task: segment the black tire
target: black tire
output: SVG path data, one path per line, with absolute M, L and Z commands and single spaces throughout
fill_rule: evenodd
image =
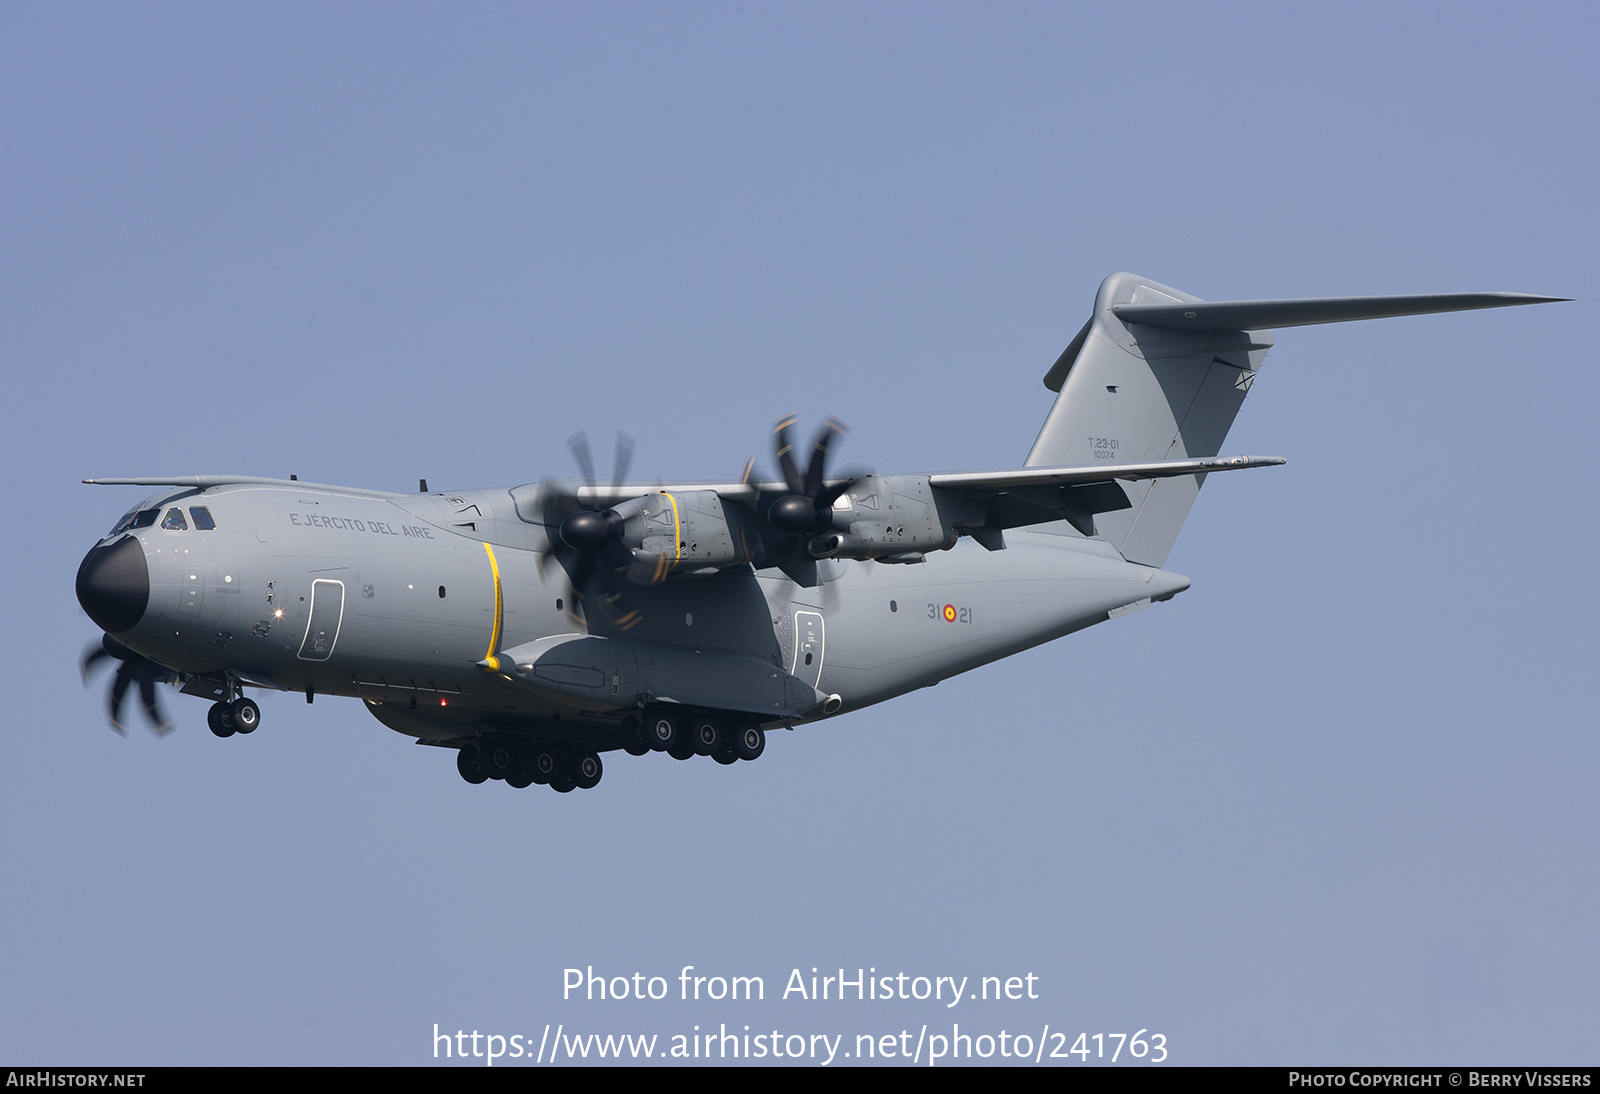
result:
M 464 780 L 470 784 L 479 785 L 487 781 L 489 777 L 479 766 L 476 748 L 468 747 L 458 749 L 457 764 L 458 772 Z
M 722 745 L 724 737 L 723 730 L 716 720 L 709 717 L 701 717 L 693 720 L 691 737 L 693 750 L 697 755 L 708 756 L 715 755 Z
M 548 785 L 554 790 L 559 793 L 568 793 L 576 788 L 576 783 L 569 779 L 563 775 L 557 775 L 550 780 Z
M 750 724 L 740 727 L 734 738 L 733 746 L 738 758 L 745 760 L 754 760 L 760 757 L 764 751 L 765 743 L 764 730 L 759 726 Z
M 252 732 L 260 725 L 261 715 L 258 705 L 251 699 L 242 697 L 233 701 L 230 707 L 230 711 L 234 727 L 237 732 L 243 734 L 248 734 Z
M 656 713 L 649 716 L 645 726 L 645 740 L 653 751 L 665 751 L 670 753 L 673 747 L 678 744 L 681 736 L 677 720 L 665 713 Z
M 230 737 L 236 732 L 229 703 L 223 702 L 217 702 L 208 710 L 207 717 L 208 726 L 213 734 L 220 738 Z
M 534 781 L 543 784 L 549 784 L 560 775 L 560 757 L 552 748 L 540 746 L 534 749 L 530 757 L 529 767 Z
M 510 744 L 501 742 L 486 742 L 479 749 L 479 763 L 489 778 L 503 780 L 516 772 L 516 752 Z
M 579 788 L 587 790 L 597 786 L 603 776 L 603 765 L 599 756 L 592 752 L 582 752 L 573 756 L 569 763 L 572 781 Z
M 535 780 L 532 770 L 523 763 L 519 762 L 511 774 L 507 775 L 505 779 L 506 784 L 514 788 L 521 789 L 531 786 Z
M 735 764 L 739 761 L 739 757 L 730 743 L 725 743 L 712 757 L 718 764 L 725 765 Z
M 677 760 L 687 760 L 694 757 L 695 752 L 691 744 L 686 741 L 679 741 L 667 750 L 668 755 Z

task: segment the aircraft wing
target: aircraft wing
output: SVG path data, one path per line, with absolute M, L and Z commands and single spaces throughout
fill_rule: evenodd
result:
M 934 474 L 927 480 L 938 494 L 969 509 L 954 520 L 957 527 L 991 550 L 1003 547 L 1002 530 L 1065 519 L 1087 537 L 1096 534 L 1095 515 L 1130 509 L 1133 504 L 1121 483 L 1285 464 L 1286 460 L 1278 457 L 1234 456 L 1150 462 L 1061 467 L 1033 467 L 992 471 Z M 958 506 L 950 505 L 953 517 Z
M 930 486 L 971 494 L 1007 491 L 1025 487 L 1079 485 L 1120 480 L 1135 481 L 1286 464 L 1286 460 L 1280 457 L 1234 456 L 1126 464 L 1104 464 L 1091 466 L 1032 468 L 938 474 L 930 476 Z
M 1234 456 L 1128 464 L 1101 464 L 1072 467 L 1034 467 L 971 472 L 937 473 L 926 477 L 932 487 L 973 496 L 1030 487 L 1082 485 L 1116 480 L 1135 481 L 1286 464 L 1282 457 Z M 700 482 L 641 484 L 591 484 L 568 480 L 552 480 L 550 484 L 592 507 L 614 504 L 654 492 L 691 490 L 712 491 L 732 501 L 751 503 L 761 496 L 781 495 L 785 489 L 783 482 Z M 531 500 L 542 484 L 531 484 L 513 489 L 512 493 Z

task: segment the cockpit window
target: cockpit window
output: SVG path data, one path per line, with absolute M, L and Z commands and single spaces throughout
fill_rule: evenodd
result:
M 161 527 L 166 530 L 188 530 L 188 524 L 181 508 L 174 507 L 169 509 L 161 523 Z
M 129 526 L 130 531 L 147 528 L 153 525 L 160 514 L 160 508 L 152 508 L 137 512 Z
M 198 530 L 207 531 L 214 530 L 215 525 L 207 507 L 191 507 L 189 511 L 193 521 L 194 527 Z

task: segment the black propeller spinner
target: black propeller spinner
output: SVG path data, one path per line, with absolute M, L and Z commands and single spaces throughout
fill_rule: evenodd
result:
M 80 664 L 82 677 L 87 687 L 90 671 L 101 661 L 108 658 L 122 662 L 116 671 L 110 694 L 108 716 L 111 728 L 120 735 L 126 736 L 126 730 L 121 720 L 121 709 L 128 687 L 137 682 L 146 715 L 156 736 L 165 736 L 176 727 L 166 716 L 159 701 L 155 687 L 155 683 L 167 681 L 172 675 L 168 669 L 137 653 L 107 634 L 100 643 L 91 645 L 85 652 Z
M 626 520 L 613 509 L 597 510 L 586 504 L 578 494 L 547 488 L 542 495 L 542 516 L 550 544 L 550 551 L 540 555 L 541 569 L 552 555 L 567 574 L 571 597 L 570 614 L 584 622 L 586 596 L 596 576 L 602 589 L 603 609 L 610 624 L 627 631 L 644 617 L 640 613 L 622 604 L 622 582 L 618 576 L 633 562 L 632 552 L 621 542 Z M 593 461 L 585 434 L 580 431 L 567 440 L 588 487 L 596 484 Z M 612 492 L 622 484 L 631 461 L 635 441 L 626 434 L 618 432 Z

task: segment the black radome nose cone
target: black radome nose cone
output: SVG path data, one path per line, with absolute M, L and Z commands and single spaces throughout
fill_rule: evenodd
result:
M 112 634 L 128 631 L 140 621 L 148 604 L 150 590 L 149 573 L 142 547 L 135 537 L 126 536 L 114 543 L 95 547 L 85 557 L 77 573 L 76 592 L 80 603 L 91 619 L 105 631 Z

